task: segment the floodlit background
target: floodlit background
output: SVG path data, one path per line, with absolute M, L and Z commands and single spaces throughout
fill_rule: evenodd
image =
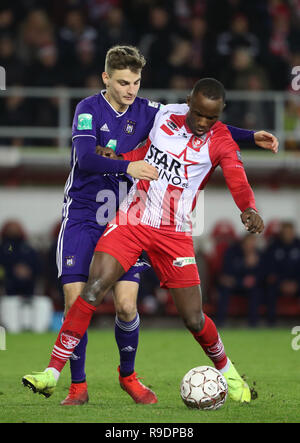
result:
M 184 102 L 188 92 L 196 80 L 202 77 L 215 77 L 224 83 L 227 91 L 227 104 L 223 117 L 225 123 L 249 129 L 265 129 L 275 134 L 281 142 L 277 156 L 241 144 L 243 160 L 266 226 L 264 234 L 246 238 L 237 209 L 226 187 L 220 170 L 215 172 L 201 200 L 201 235 L 195 236 L 195 245 L 202 284 L 206 310 L 221 326 L 237 321 L 253 326 L 278 324 L 296 319 L 300 312 L 300 207 L 300 90 L 300 0 L 180 0 L 156 2 L 149 0 L 56 0 L 48 1 L 20 0 L 15 2 L 0 0 L 0 64 L 6 71 L 6 90 L 0 88 L 0 279 L 2 300 L 9 295 L 9 305 L 0 310 L 0 324 L 5 326 L 6 310 L 16 313 L 13 330 L 58 328 L 56 318 L 63 309 L 63 300 L 56 276 L 55 249 L 60 220 L 64 184 L 69 171 L 71 123 L 75 106 L 81 99 L 102 89 L 101 79 L 106 51 L 114 44 L 124 43 L 138 46 L 147 60 L 139 95 L 164 103 Z M 176 312 L 167 292 L 161 290 L 154 274 L 150 271 L 143 276 L 139 300 L 139 311 L 146 317 L 176 318 Z M 115 312 L 109 295 L 98 311 L 111 316 Z M 18 309 L 20 300 L 23 305 L 21 315 Z

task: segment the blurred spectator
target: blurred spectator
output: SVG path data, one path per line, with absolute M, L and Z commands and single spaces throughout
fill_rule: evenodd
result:
M 51 87 L 55 85 L 60 84 L 67 83 L 66 74 L 64 64 L 60 60 L 58 50 L 54 44 L 50 44 L 39 49 L 38 54 L 37 52 L 36 62 L 32 64 L 31 68 L 28 69 L 27 84 L 31 86 L 40 86 Z
M 213 298 L 212 292 L 216 285 L 217 280 L 223 266 L 224 255 L 229 246 L 236 242 L 238 237 L 234 228 L 231 222 L 227 220 L 220 220 L 213 228 L 210 234 L 210 238 L 212 245 L 208 254 L 206 254 L 206 258 L 208 270 L 208 276 L 207 280 L 208 290 L 211 298 Z
M 172 25 L 170 13 L 164 8 L 159 6 L 151 9 L 149 15 L 149 22 L 148 29 L 144 34 L 139 44 L 140 49 L 148 61 L 143 72 L 143 84 L 145 87 L 158 88 L 168 87 L 169 77 L 169 70 L 167 64 L 161 62 L 168 60 L 178 40 L 178 33 Z
M 113 7 L 117 7 L 121 5 L 121 0 L 88 0 L 86 1 L 87 5 L 89 14 L 89 18 L 91 22 L 94 22 L 98 24 L 106 20 L 108 14 L 111 10 Z
M 64 60 L 73 65 L 73 60 L 75 56 L 76 46 L 82 41 L 96 43 L 98 36 L 98 34 L 95 28 L 87 24 L 86 18 L 80 9 L 72 9 L 66 13 L 64 25 L 59 31 L 58 36 L 58 45 L 60 53 Z
M 226 113 L 226 118 L 229 123 L 239 125 L 246 129 L 265 130 L 274 130 L 275 124 L 275 109 L 273 100 L 263 100 L 259 97 L 256 101 L 254 96 L 252 100 L 241 100 L 228 102 Z M 246 85 L 246 91 L 252 93 L 250 92 L 258 93 L 264 89 L 261 76 L 254 73 L 253 74 L 249 74 Z M 244 148 L 248 147 L 243 143 Z
M 21 25 L 18 42 L 18 57 L 25 62 L 30 63 L 34 61 L 40 49 L 46 46 L 52 45 L 54 41 L 54 26 L 44 10 L 40 9 L 35 9 L 30 11 Z
M 248 20 L 246 16 L 242 14 L 238 14 L 234 16 L 231 22 L 229 31 L 226 31 L 219 36 L 217 40 L 217 50 L 220 56 L 222 61 L 226 60 L 237 49 L 242 47 L 247 49 L 249 53 L 252 57 L 257 57 L 260 52 L 260 47 L 258 38 L 253 34 L 249 30 L 249 25 Z
M 197 76 L 198 71 L 192 67 L 191 61 L 192 59 L 192 49 L 189 41 L 181 39 L 176 42 L 168 57 L 168 62 L 166 66 L 166 72 L 168 71 L 167 77 L 169 78 L 169 82 L 167 85 L 169 88 L 173 81 L 173 77 L 178 78 L 178 76 L 185 78 L 189 90 L 193 85 Z
M 296 236 L 295 227 L 292 222 L 283 222 L 279 234 L 267 248 L 263 257 L 264 270 L 265 286 L 268 304 L 268 319 L 270 325 L 274 325 L 276 320 L 276 308 L 277 300 L 279 295 L 286 296 L 300 296 L 300 239 Z
M 253 78 L 253 75 L 259 81 L 260 89 L 265 90 L 270 87 L 268 76 L 264 68 L 256 62 L 249 49 L 243 47 L 239 47 L 233 51 L 231 59 L 231 63 L 228 69 L 224 71 L 223 78 L 224 85 L 226 89 L 241 90 L 247 90 L 249 85 L 249 79 Z
M 132 28 L 129 25 L 127 21 L 121 8 L 117 7 L 112 7 L 108 12 L 105 22 L 99 21 L 98 27 L 101 32 L 101 38 L 105 45 L 105 52 L 112 46 L 122 43 L 123 44 L 135 44 L 135 35 Z
M 16 51 L 15 42 L 11 34 L 0 34 L 0 66 L 4 67 L 6 71 L 6 85 L 10 86 L 17 83 L 22 84 L 24 79 L 25 69 L 25 65 L 21 62 L 17 56 Z
M 214 56 L 215 52 L 214 36 L 209 29 L 207 23 L 203 17 L 197 16 L 190 17 L 187 28 L 188 32 L 187 36 L 189 38 L 191 49 L 191 56 L 188 64 L 195 72 L 195 81 L 201 77 L 211 76 L 211 73 L 216 71 L 217 65 L 217 60 Z
M 3 225 L 1 233 L 0 256 L 0 263 L 4 270 L 4 287 L 6 295 L 21 295 L 25 297 L 30 297 L 34 294 L 36 282 L 40 272 L 39 258 L 36 250 L 30 246 L 26 239 L 25 233 L 20 223 L 14 220 L 10 220 Z
M 222 271 L 219 280 L 218 290 L 219 296 L 216 320 L 219 326 L 223 326 L 226 321 L 230 299 L 231 295 L 241 295 L 247 297 L 248 301 L 248 320 L 249 326 L 254 327 L 257 325 L 259 318 L 259 307 L 263 299 L 261 266 L 262 266 L 261 254 L 257 247 L 255 235 L 247 234 L 240 242 L 228 248 L 225 253 Z
M 17 94 L 13 96 L 7 96 L 0 102 L 1 118 L 1 125 L 6 126 L 16 127 L 25 126 L 32 124 L 32 109 L 29 100 L 25 98 L 22 92 L 22 88 L 19 88 Z M 25 140 L 21 137 L 16 136 L 12 137 L 3 137 L 1 136 L 0 140 L 2 145 L 19 146 L 24 146 Z
M 53 303 L 55 311 L 64 311 L 64 297 L 61 283 L 58 277 L 58 272 L 56 262 L 56 257 L 57 241 L 60 229 L 61 223 L 62 222 L 58 222 L 53 228 L 51 235 L 51 243 L 45 257 L 45 292 L 51 299 Z
M 226 88 L 230 90 L 261 91 L 269 89 L 270 87 L 268 76 L 264 68 L 255 61 L 247 48 L 237 48 L 232 55 L 232 62 L 229 68 L 223 72 L 222 80 Z M 273 102 L 258 100 L 249 100 L 236 100 L 228 104 L 226 111 L 226 120 L 231 122 L 234 126 L 236 124 L 249 129 L 272 129 L 274 126 L 274 117 Z
M 284 13 L 274 14 L 272 17 L 272 30 L 269 42 L 269 49 L 271 53 L 275 56 L 280 57 L 284 59 L 287 59 L 289 55 L 289 43 L 288 39 L 290 31 L 290 25 L 289 12 Z
M 10 6 L 8 2 L 3 1 L 3 5 L 1 1 L 0 10 L 0 35 L 13 32 L 15 24 L 15 18 L 13 8 L 11 7 Z
M 75 87 L 84 87 L 86 81 L 90 76 L 97 75 L 100 77 L 101 67 L 102 69 L 101 60 L 98 59 L 95 46 L 95 43 L 89 40 L 82 40 L 77 43 L 76 48 L 76 56 L 74 60 L 74 68 L 67 79 L 68 85 Z

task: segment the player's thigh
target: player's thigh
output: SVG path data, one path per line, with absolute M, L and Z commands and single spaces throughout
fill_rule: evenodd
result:
M 117 282 L 114 286 L 113 294 L 115 307 L 117 315 L 120 320 L 128 322 L 132 321 L 135 317 L 137 313 L 137 299 L 139 287 L 139 283 L 135 281 L 127 281 L 123 280 Z
M 199 285 L 189 287 L 181 288 L 170 288 L 169 290 L 171 294 L 179 314 L 182 318 L 187 328 L 193 331 L 198 331 L 202 329 L 204 320 L 203 316 L 202 305 L 202 300 L 201 289 Z
M 83 290 L 85 286 L 85 282 L 73 282 L 71 283 L 65 284 L 64 283 L 63 288 L 65 303 L 65 316 L 69 310 Z

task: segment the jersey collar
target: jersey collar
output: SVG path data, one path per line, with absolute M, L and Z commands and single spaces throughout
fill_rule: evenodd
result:
M 105 101 L 114 112 L 115 113 L 117 118 L 121 117 L 126 113 L 129 108 L 129 106 L 127 107 L 125 111 L 121 113 L 116 110 L 110 103 L 106 98 L 105 95 L 106 90 L 104 89 L 105 90 L 101 90 L 101 95 Z

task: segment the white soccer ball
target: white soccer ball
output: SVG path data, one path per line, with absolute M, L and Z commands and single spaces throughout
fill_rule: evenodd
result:
M 192 369 L 186 373 L 181 382 L 180 391 L 183 402 L 190 408 L 196 408 L 204 410 L 215 410 L 221 407 L 225 403 L 228 391 L 228 388 L 226 380 L 222 374 L 215 368 L 208 366 L 200 366 Z

